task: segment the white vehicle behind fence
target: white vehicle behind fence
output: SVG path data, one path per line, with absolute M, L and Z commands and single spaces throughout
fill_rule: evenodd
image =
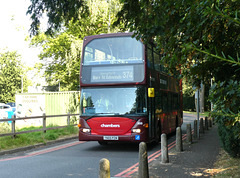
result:
M 12 110 L 11 106 L 3 103 L 0 103 L 0 119 L 7 119 L 8 117 L 8 111 L 12 111 Z

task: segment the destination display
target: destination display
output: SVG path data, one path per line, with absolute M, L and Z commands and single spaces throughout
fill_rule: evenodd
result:
M 123 82 L 132 82 L 134 79 L 134 75 L 133 77 L 134 72 L 133 70 L 133 66 L 110 66 L 106 67 L 93 67 L 91 71 L 91 82 L 95 83 L 102 82 L 114 82 L 118 81 Z

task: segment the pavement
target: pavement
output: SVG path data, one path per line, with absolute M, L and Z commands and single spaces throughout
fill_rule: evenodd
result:
M 149 164 L 149 178 L 173 178 L 177 177 L 177 178 L 200 177 L 211 177 L 214 173 L 214 164 L 216 161 L 220 151 L 220 142 L 219 137 L 217 131 L 217 126 L 215 125 L 212 127 L 208 129 L 210 130 L 205 130 L 203 134 L 200 134 L 200 138 L 192 141 L 194 142 L 191 144 L 183 142 L 183 151 L 179 153 L 176 152 L 175 148 L 169 151 L 169 163 L 161 164 L 161 156 Z M 133 175 L 133 177 L 137 177 L 137 175 Z

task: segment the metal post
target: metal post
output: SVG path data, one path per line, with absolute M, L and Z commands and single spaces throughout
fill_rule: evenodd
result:
M 148 165 L 148 161 L 147 146 L 145 142 L 141 142 L 139 145 L 139 165 L 138 174 L 138 178 L 148 178 L 149 176 Z
M 110 163 L 108 159 L 104 158 L 103 157 L 100 161 L 99 166 L 99 178 L 110 178 Z
M 197 90 L 197 128 L 199 128 L 199 123 L 200 125 L 199 120 L 199 87 Z M 197 136 L 199 140 L 200 138 L 200 136 L 199 129 L 197 129 Z

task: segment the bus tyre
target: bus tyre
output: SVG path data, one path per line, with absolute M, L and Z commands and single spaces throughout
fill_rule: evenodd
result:
M 161 143 L 161 128 L 159 124 L 158 126 L 156 134 L 156 137 L 153 143 L 155 145 L 156 144 L 157 145 L 160 141 Z
M 97 142 L 101 145 L 107 145 L 109 143 L 105 141 L 99 141 Z

